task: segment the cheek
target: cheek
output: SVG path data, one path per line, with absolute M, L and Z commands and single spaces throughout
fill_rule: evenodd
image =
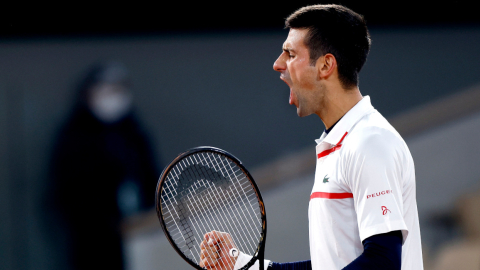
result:
M 297 77 L 301 76 L 304 74 L 309 72 L 309 71 L 312 67 L 309 62 L 308 59 L 302 58 L 297 58 L 290 62 L 290 69 L 291 73 L 295 73 Z
M 301 82 L 303 77 L 304 73 L 302 65 L 298 65 L 300 64 L 297 62 L 295 62 L 295 63 L 291 65 L 289 70 L 291 79 L 296 82 Z
M 314 69 L 311 67 L 307 66 L 299 66 L 294 68 L 291 72 L 292 72 L 291 76 L 293 80 L 299 84 L 304 86 L 311 85 L 314 83 L 316 74 L 315 76 Z

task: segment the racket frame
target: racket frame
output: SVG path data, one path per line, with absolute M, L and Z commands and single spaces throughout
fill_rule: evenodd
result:
M 162 228 L 168 240 L 176 252 L 187 262 L 196 269 L 201 270 L 203 269 L 196 263 L 189 258 L 178 248 L 167 229 L 164 221 L 162 213 L 161 196 L 163 188 L 163 184 L 172 168 L 180 161 L 189 156 L 199 152 L 211 152 L 223 155 L 234 162 L 243 172 L 248 178 L 253 187 L 258 199 L 262 223 L 262 231 L 259 244 L 251 260 L 243 267 L 239 270 L 246 270 L 256 262 L 256 260 L 259 260 L 259 269 L 264 270 L 264 257 L 267 227 L 266 213 L 264 203 L 259 188 L 251 175 L 240 160 L 225 150 L 219 148 L 208 146 L 201 146 L 199 147 L 192 148 L 180 154 L 168 165 L 164 169 L 157 183 L 155 196 L 156 212 Z

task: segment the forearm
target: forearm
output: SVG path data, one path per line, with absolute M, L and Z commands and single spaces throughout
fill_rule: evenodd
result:
M 280 263 L 272 262 L 267 270 L 310 270 L 312 269 L 310 260 L 306 260 L 308 261 L 303 261 L 284 263 Z
M 364 251 L 359 257 L 346 266 L 343 270 L 355 270 L 378 269 L 401 269 L 402 231 L 394 231 L 388 233 L 371 236 L 363 241 Z

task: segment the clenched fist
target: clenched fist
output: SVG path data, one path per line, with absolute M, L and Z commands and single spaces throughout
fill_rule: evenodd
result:
M 232 270 L 236 262 L 236 258 L 235 254 L 230 255 L 230 250 L 236 247 L 230 234 L 223 232 L 216 231 L 212 231 L 205 234 L 203 240 L 200 245 L 201 250 L 200 257 L 200 267 L 203 267 L 207 269 L 224 270 Z

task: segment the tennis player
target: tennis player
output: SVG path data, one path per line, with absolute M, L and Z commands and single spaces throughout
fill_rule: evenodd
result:
M 361 95 L 358 85 L 358 75 L 367 58 L 371 41 L 365 22 L 362 16 L 345 7 L 338 5 L 314 5 L 299 9 L 286 19 L 286 27 L 290 29 L 281 54 L 275 62 L 273 68 L 280 73 L 280 77 L 290 88 L 289 104 L 296 106 L 298 115 L 302 117 L 314 114 L 320 117 L 326 127 L 325 131 L 316 142 L 317 164 L 313 189 L 311 194 L 308 213 L 309 219 L 310 261 L 283 263 L 266 261 L 266 269 L 272 270 L 375 269 L 405 269 L 412 270 L 423 269 L 420 233 L 416 201 L 415 175 L 413 159 L 406 144 L 399 134 L 371 104 L 370 97 Z M 209 232 L 201 244 L 203 266 L 207 268 L 235 270 L 245 265 L 251 257 L 243 253 L 233 258 L 235 262 L 233 268 L 227 263 L 219 264 L 229 249 L 236 248 L 227 232 Z M 250 268 L 258 270 L 258 263 Z

